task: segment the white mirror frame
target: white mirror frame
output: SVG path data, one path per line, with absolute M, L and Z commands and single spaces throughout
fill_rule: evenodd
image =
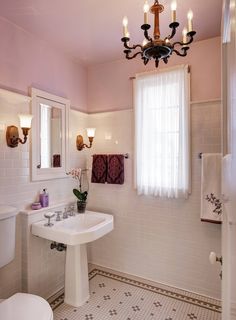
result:
M 70 101 L 64 98 L 33 88 L 31 88 L 32 104 L 32 114 L 33 116 L 31 133 L 32 137 L 31 152 L 31 175 L 32 181 L 48 180 L 68 177 L 65 172 L 68 172 L 69 164 L 69 119 Z M 62 155 L 61 160 L 62 166 L 54 168 L 37 168 L 40 160 L 40 150 L 39 146 L 40 142 L 39 113 L 39 103 L 41 102 L 54 104 L 61 107 L 62 111 L 65 110 L 62 113 Z

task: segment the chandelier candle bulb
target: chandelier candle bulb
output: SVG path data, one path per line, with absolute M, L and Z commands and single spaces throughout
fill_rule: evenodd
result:
M 124 37 L 127 37 L 128 31 L 128 27 L 127 29 L 128 23 L 128 18 L 125 16 L 123 19 L 122 24 L 123 22 L 123 33 Z
M 187 30 L 185 27 L 182 32 L 183 38 L 183 43 L 186 43 L 187 41 Z
M 142 43 L 142 46 L 144 46 L 148 43 L 147 39 L 144 39 Z
M 176 11 L 177 5 L 176 1 L 174 1 L 171 3 L 171 7 L 172 19 L 172 23 L 175 22 L 176 22 Z
M 146 0 L 143 7 L 144 13 L 144 24 L 148 24 L 148 18 L 149 6 L 147 1 Z
M 188 21 L 188 32 L 191 32 L 193 29 L 193 25 L 192 21 L 193 17 L 193 13 L 192 10 L 189 10 L 187 15 Z

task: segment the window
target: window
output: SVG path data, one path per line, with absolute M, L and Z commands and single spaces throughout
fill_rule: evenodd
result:
M 135 122 L 135 126 L 136 180 L 136 185 L 138 194 L 152 195 L 161 197 L 176 198 L 188 196 L 189 188 L 189 87 L 189 79 L 188 66 L 179 66 L 167 70 L 150 73 L 137 74 L 134 84 Z

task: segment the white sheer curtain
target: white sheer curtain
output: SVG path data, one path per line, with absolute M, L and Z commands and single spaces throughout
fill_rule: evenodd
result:
M 139 194 L 152 195 L 161 197 L 176 198 L 187 197 L 189 190 L 189 151 L 189 81 L 188 66 L 181 66 L 177 67 L 150 73 L 137 74 L 134 84 L 135 122 L 135 150 L 136 158 L 135 173 L 136 187 Z

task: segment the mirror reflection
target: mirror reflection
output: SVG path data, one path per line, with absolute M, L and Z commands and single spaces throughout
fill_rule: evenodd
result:
M 69 134 L 69 117 L 70 101 L 66 99 L 32 87 L 32 114 L 34 115 L 32 129 L 32 158 L 31 156 L 32 164 L 31 171 L 32 177 L 32 181 L 37 181 L 55 179 L 67 177 L 66 173 L 68 170 Z
M 61 162 L 62 156 L 62 112 L 61 108 L 57 108 L 57 107 L 46 104 L 41 103 L 39 104 L 40 108 L 40 163 L 37 168 L 54 168 L 62 166 Z

